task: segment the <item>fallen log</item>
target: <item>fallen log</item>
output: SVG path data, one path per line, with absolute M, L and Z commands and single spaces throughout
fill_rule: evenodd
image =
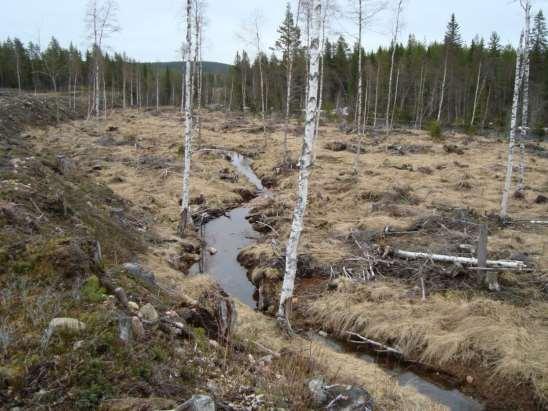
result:
M 435 261 L 459 263 L 465 265 L 471 265 L 478 266 L 478 258 L 472 258 L 446 255 L 434 254 L 419 252 L 415 252 L 400 250 L 394 250 L 393 252 L 396 256 L 404 258 L 417 259 L 423 258 Z M 524 262 L 511 260 L 486 260 L 486 266 L 519 269 L 524 269 L 528 267 Z

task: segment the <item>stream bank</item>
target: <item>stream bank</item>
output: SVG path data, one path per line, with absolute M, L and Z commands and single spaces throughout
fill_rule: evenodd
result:
M 204 224 L 203 232 L 205 245 L 202 251 L 204 260 L 202 268 L 199 263 L 194 264 L 189 272 L 194 275 L 205 272 L 211 275 L 227 293 L 252 309 L 257 308 L 258 292 L 248 278 L 247 270 L 238 261 L 238 256 L 242 249 L 253 244 L 259 240 L 257 232 L 253 228 L 248 219 L 251 207 L 246 204 Z M 442 404 L 455 411 L 477 411 L 485 409 L 482 404 L 459 391 L 456 386 L 445 386 L 435 379 L 419 375 L 404 364 L 395 363 L 389 367 L 381 365 L 389 374 L 395 378 L 400 386 L 407 387 L 412 387 L 418 392 L 436 402 Z M 360 352 L 332 338 L 322 337 L 315 333 L 309 333 L 307 338 L 339 353 L 353 356 L 361 361 L 377 364 L 383 358 L 364 352 Z M 216 150 L 227 158 L 236 169 L 240 173 L 255 185 L 259 196 L 269 195 L 266 191 L 251 167 L 252 161 L 236 152 L 230 151 Z

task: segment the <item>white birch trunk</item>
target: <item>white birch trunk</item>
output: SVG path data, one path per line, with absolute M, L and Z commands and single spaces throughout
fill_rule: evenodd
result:
M 425 253 L 423 252 L 415 252 L 400 250 L 394 250 L 394 254 L 398 256 L 398 257 L 416 259 L 429 259 L 435 261 L 459 263 L 465 265 L 478 265 L 478 258 L 453 256 L 447 255 Z M 492 267 L 504 268 L 523 269 L 527 268 L 527 265 L 523 261 L 507 260 L 486 260 L 486 265 Z
M 192 56 L 192 0 L 187 0 L 187 19 L 186 48 L 185 81 L 185 108 L 184 112 L 185 118 L 184 163 L 181 208 L 180 234 L 184 235 L 185 229 L 187 224 L 190 219 L 189 201 L 190 187 L 190 170 L 192 150 L 192 76 L 191 72 Z
M 476 84 L 475 94 L 474 99 L 472 115 L 470 123 L 470 126 L 473 126 L 475 121 L 476 114 L 479 95 L 480 83 L 481 75 L 482 63 L 480 60 L 479 64 L 478 73 Z
M 393 73 L 394 69 L 396 46 L 397 48 L 397 40 L 399 29 L 399 22 L 402 6 L 403 0 L 399 0 L 397 5 L 393 31 L 391 60 L 389 77 L 389 81 L 387 103 L 385 124 L 385 128 L 386 134 L 390 134 L 390 112 L 392 91 Z
M 122 91 L 123 97 L 123 108 L 125 111 L 126 107 L 126 72 L 124 68 L 123 70 L 123 81 L 122 79 L 123 85 L 123 93 Z
M 323 103 L 324 79 L 324 74 L 325 68 L 324 64 L 325 32 L 327 21 L 327 15 L 329 7 L 329 0 L 325 0 L 323 4 L 324 4 L 324 8 L 322 20 L 320 54 L 320 79 L 318 103 L 317 113 L 316 118 L 314 142 L 314 148 L 319 138 L 319 131 L 321 115 Z M 313 149 L 313 164 L 316 160 L 316 151 L 317 150 Z
M 442 81 L 440 98 L 437 117 L 437 122 L 441 122 L 441 115 L 444 101 L 446 82 L 447 75 L 448 55 L 448 51 L 447 49 L 446 53 L 444 65 L 444 72 Z
M 277 318 L 281 325 L 290 329 L 288 318 L 289 303 L 293 295 L 297 264 L 297 254 L 299 241 L 303 228 L 303 222 L 307 204 L 309 178 L 312 161 L 313 142 L 315 133 L 317 110 L 317 101 L 319 77 L 319 54 L 321 23 L 321 0 L 313 0 L 312 39 L 310 43 L 310 59 L 308 81 L 309 92 L 306 112 L 305 129 L 301 157 L 299 163 L 298 192 L 297 203 L 294 210 L 291 230 L 286 250 L 286 264 Z
M 106 84 L 104 74 L 104 70 L 102 74 L 103 92 L 103 101 L 104 107 L 103 105 L 104 111 L 104 120 L 108 119 L 107 118 L 107 103 L 106 88 Z
M 417 97 L 416 113 L 415 124 L 415 129 L 419 129 L 419 119 L 422 106 L 423 98 L 423 87 L 424 69 L 424 65 L 425 64 L 421 65 L 421 70 L 419 84 L 419 89 Z
M 517 117 L 521 84 L 521 74 L 522 54 L 524 37 L 524 33 L 522 32 L 520 44 L 516 58 L 516 66 L 514 88 L 512 110 L 509 137 L 509 142 L 507 166 L 505 181 L 502 195 L 500 217 L 502 219 L 506 219 L 507 216 L 508 202 L 512 179 L 513 165 L 513 156 L 514 152 L 517 123 Z
M 353 174 L 358 174 L 359 170 L 359 160 L 361 153 L 361 147 L 363 134 L 361 130 L 362 99 L 363 87 L 362 58 L 362 30 L 363 22 L 362 13 L 363 15 L 362 6 L 362 0 L 358 0 L 358 96 L 356 110 L 356 134 L 358 138 L 358 144 L 354 160 L 353 169 Z
M 520 142 L 519 183 L 518 181 L 517 191 L 520 192 L 524 190 L 525 172 L 525 138 L 527 137 L 529 109 L 529 88 L 530 66 L 530 18 L 531 4 L 529 0 L 526 0 L 524 4 L 525 14 L 525 31 L 523 55 L 523 77 L 522 82 L 523 86 L 522 107 L 522 114 Z
M 390 123 L 390 129 L 392 130 L 394 126 L 394 122 L 395 112 L 397 104 L 398 94 L 399 88 L 400 70 L 399 66 L 397 72 L 396 76 L 396 80 L 394 98 L 394 102 L 393 102 L 391 118 Z

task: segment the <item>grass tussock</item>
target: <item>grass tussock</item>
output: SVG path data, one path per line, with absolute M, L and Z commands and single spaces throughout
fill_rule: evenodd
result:
M 543 321 L 548 311 L 548 303 L 540 304 L 526 311 L 505 303 L 477 297 L 471 300 L 455 295 L 435 295 L 422 302 L 406 298 L 406 290 L 390 283 L 345 286 L 310 303 L 308 313 L 315 320 L 342 337 L 350 330 L 376 340 L 388 342 L 400 348 L 405 355 L 431 365 L 446 365 L 454 362 L 488 368 L 494 377 L 509 381 L 523 381 L 531 383 L 540 399 L 548 400 L 548 331 Z

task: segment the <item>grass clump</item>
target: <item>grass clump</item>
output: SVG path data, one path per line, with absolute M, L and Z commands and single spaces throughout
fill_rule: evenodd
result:
M 81 292 L 83 299 L 88 302 L 95 303 L 101 302 L 105 298 L 106 294 L 106 290 L 101 286 L 98 277 L 92 274 L 86 281 L 82 287 Z

